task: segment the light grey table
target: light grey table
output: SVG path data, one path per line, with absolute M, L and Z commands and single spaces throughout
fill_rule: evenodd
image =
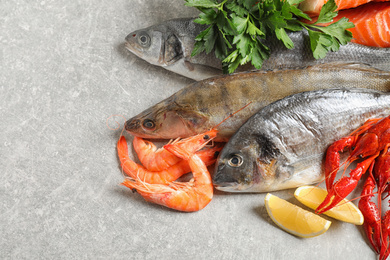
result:
M 128 119 L 192 82 L 190 80 L 149 64 L 124 50 L 124 37 L 131 31 L 172 18 L 195 16 L 197 10 L 184 6 L 184 0 L 153 0 L 83 1 L 47 0 L 37 1 L 5 0 L 0 3 L 0 214 L 0 259 L 252 259 L 375 259 L 375 255 L 366 242 L 361 229 L 349 224 L 334 221 L 329 231 L 321 236 L 309 239 L 300 239 L 286 233 L 272 223 L 264 207 L 264 194 L 228 194 L 217 191 L 210 205 L 198 213 L 181 213 L 145 202 L 142 197 L 119 184 L 123 179 L 116 154 L 116 143 L 121 131 L 108 129 L 116 125 L 111 115 L 120 115 Z M 273 193 L 294 202 L 292 190 Z M 114 117 L 122 124 L 125 119 Z

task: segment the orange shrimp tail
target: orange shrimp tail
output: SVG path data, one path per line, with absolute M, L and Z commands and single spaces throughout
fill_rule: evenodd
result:
M 124 136 L 121 136 L 119 140 L 118 141 L 117 146 L 118 156 L 122 164 L 122 160 L 126 158 L 129 158 L 128 147 L 126 139 Z
M 193 186 L 192 182 L 188 183 L 184 183 L 172 182 L 167 185 L 161 184 L 151 184 L 143 182 L 138 179 L 127 178 L 120 184 L 122 185 L 136 191 L 147 201 L 176 210 L 186 212 L 191 212 L 198 211 L 202 209 L 209 204 L 213 196 L 206 196 L 192 192 Z
M 120 184 L 122 185 L 129 188 L 134 191 L 137 191 L 145 200 L 161 205 L 165 206 L 164 199 L 164 198 L 168 197 L 170 193 L 174 191 L 174 189 L 167 185 L 163 184 L 152 184 L 144 182 L 139 179 L 127 178 Z
M 211 181 L 211 177 L 204 162 L 202 160 L 197 154 L 193 154 L 188 161 L 189 166 L 193 174 L 193 180 L 184 183 L 178 182 L 170 182 L 166 184 L 152 184 L 142 181 L 138 176 L 135 178 L 126 178 L 122 184 L 127 187 L 138 192 L 145 200 L 176 210 L 190 212 L 202 209 L 209 204 L 213 196 L 213 186 Z

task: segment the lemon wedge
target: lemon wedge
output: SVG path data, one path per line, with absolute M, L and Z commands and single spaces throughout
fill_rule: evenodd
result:
M 275 223 L 277 225 L 284 230 L 294 235 L 305 238 L 317 236 L 324 233 L 330 228 L 331 222 L 311 212 L 305 210 L 278 197 L 268 193 L 265 198 L 265 203 L 266 209 L 268 213 L 271 218 Z
M 337 206 L 323 213 L 330 217 L 346 222 L 351 223 L 357 225 L 362 225 L 364 221 L 364 218 L 361 212 L 353 203 L 345 199 L 340 202 Z M 318 187 L 312 186 L 303 186 L 296 189 L 294 195 L 298 201 L 310 208 L 316 209 L 325 198 L 327 194 L 326 190 Z

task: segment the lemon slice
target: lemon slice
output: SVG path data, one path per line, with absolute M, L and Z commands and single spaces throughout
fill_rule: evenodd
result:
M 331 217 L 339 220 L 357 225 L 362 225 L 364 221 L 364 218 L 361 212 L 353 203 L 349 201 L 345 199 L 340 202 L 337 206 L 323 213 Z M 294 195 L 298 201 L 310 208 L 315 209 L 320 205 L 325 198 L 327 194 L 326 190 L 318 187 L 312 186 L 303 186 L 296 189 Z
M 324 233 L 330 228 L 331 222 L 311 212 L 305 210 L 278 197 L 268 193 L 265 198 L 265 203 L 266 209 L 268 213 L 271 218 L 275 223 L 277 225 L 284 230 L 294 235 L 305 238 L 317 236 Z

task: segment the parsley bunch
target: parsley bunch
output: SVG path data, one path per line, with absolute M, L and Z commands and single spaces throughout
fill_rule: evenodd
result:
M 325 27 L 317 25 L 323 23 L 330 23 L 337 14 L 335 0 L 330 0 L 323 6 L 316 22 L 311 24 L 299 19 L 312 20 L 296 6 L 304 0 L 185 0 L 187 6 L 194 7 L 201 11 L 195 23 L 210 25 L 197 36 L 192 56 L 204 52 L 209 53 L 214 50 L 216 57 L 221 60 L 225 72 L 233 73 L 239 65 L 243 65 L 249 62 L 256 68 L 260 69 L 263 63 L 270 55 L 270 48 L 264 44 L 264 40 L 271 36 L 275 35 L 277 39 L 282 41 L 287 48 L 291 49 L 295 46 L 286 31 L 299 31 L 306 29 L 309 35 L 311 48 L 314 58 L 319 59 L 325 57 L 328 51 L 337 51 L 341 45 L 347 44 L 352 38 L 352 33 L 346 30 L 355 26 L 345 18 Z

